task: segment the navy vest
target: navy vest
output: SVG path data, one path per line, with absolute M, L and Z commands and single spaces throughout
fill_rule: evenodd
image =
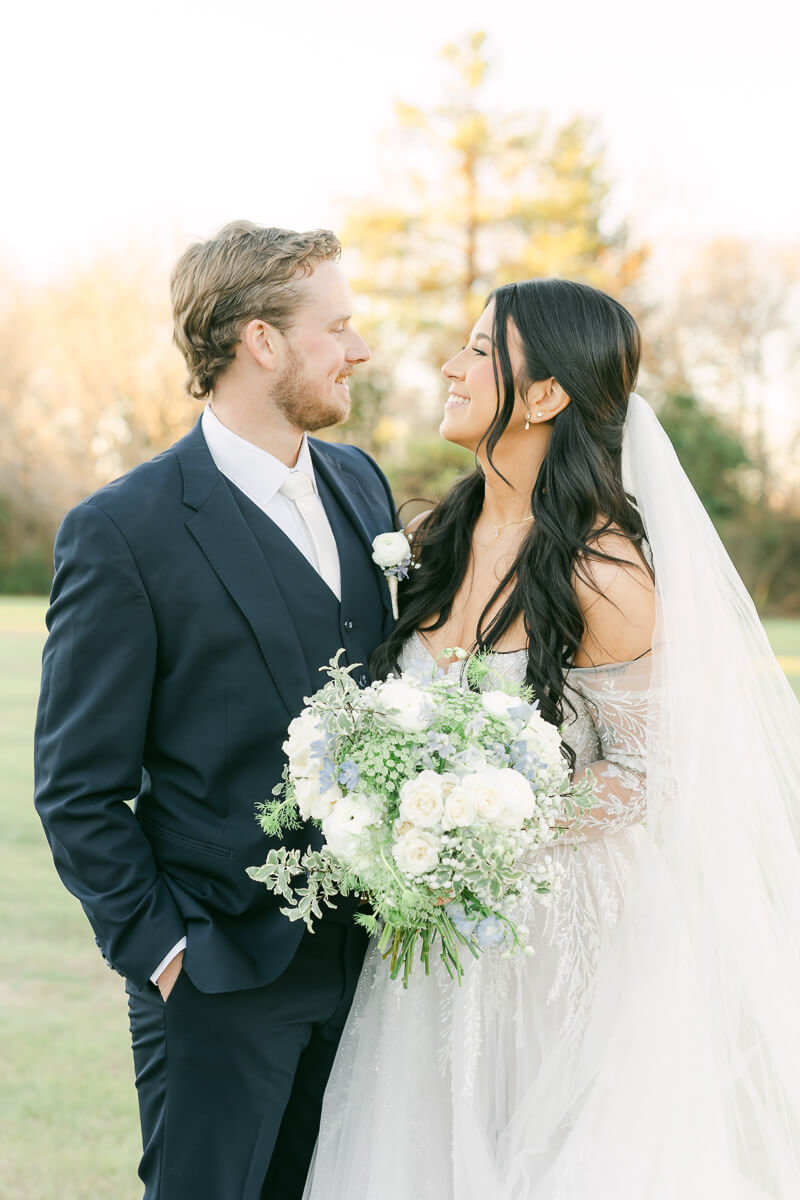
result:
M 259 507 L 228 481 L 237 503 L 273 573 L 299 634 L 309 677 L 309 695 L 323 686 L 328 680 L 319 670 L 344 646 L 346 653 L 342 660 L 347 665 L 362 664 L 352 675 L 362 687 L 370 681 L 368 658 L 381 640 L 384 616 L 379 576 L 365 543 L 349 521 L 330 488 L 317 472 L 319 492 L 337 544 L 341 574 L 341 603 L 298 548 Z M 323 907 L 324 918 L 350 926 L 359 903 L 358 897 L 339 897 L 334 908 Z M 322 844 L 315 830 L 311 840 L 313 846 Z
M 310 693 L 317 690 L 328 680 L 319 670 L 343 647 L 346 652 L 342 660 L 346 665 L 362 664 L 352 675 L 361 687 L 370 682 L 369 657 L 382 639 L 385 615 L 378 569 L 372 561 L 365 542 L 350 522 L 331 489 L 317 472 L 319 493 L 334 535 L 339 555 L 341 575 L 341 603 L 318 573 L 292 541 L 259 507 L 228 481 L 237 503 L 271 569 L 298 631 L 308 672 Z

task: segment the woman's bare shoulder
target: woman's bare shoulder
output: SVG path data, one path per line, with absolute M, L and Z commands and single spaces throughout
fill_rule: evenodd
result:
M 637 546 L 623 533 L 611 530 L 600 535 L 592 544 L 593 548 L 609 558 L 584 557 L 576 567 L 573 578 L 573 585 L 582 611 L 585 627 L 581 646 L 575 660 L 576 667 L 629 661 L 640 656 L 650 648 L 655 620 L 655 585 L 651 574 Z

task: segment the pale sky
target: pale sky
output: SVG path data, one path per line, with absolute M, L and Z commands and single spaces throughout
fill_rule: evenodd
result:
M 145 0 L 125 5 L 102 0 L 7 2 L 2 28 L 5 54 L 0 82 L 4 179 L 0 202 L 0 264 L 32 279 L 47 278 L 108 248 L 156 242 L 171 249 L 236 217 L 300 228 L 336 226 L 346 200 L 379 191 L 374 155 L 397 98 L 424 105 L 439 99 L 445 70 L 437 54 L 445 42 L 485 28 L 498 66 L 490 88 L 497 107 L 548 113 L 557 121 L 579 112 L 601 120 L 616 183 L 615 208 L 667 258 L 705 237 L 729 232 L 767 240 L 800 241 L 798 6 L 795 1 L 619 0 L 440 2 L 433 0 L 270 3 L 266 0 Z

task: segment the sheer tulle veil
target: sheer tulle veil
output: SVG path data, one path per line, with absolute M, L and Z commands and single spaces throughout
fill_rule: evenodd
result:
M 639 395 L 630 396 L 623 448 L 623 479 L 642 516 L 656 576 L 657 613 L 648 732 L 648 830 L 662 855 L 679 915 L 679 942 L 671 1019 L 676 1029 L 699 1032 L 697 1070 L 710 1103 L 718 1102 L 706 1118 L 726 1145 L 733 1169 L 757 1186 L 753 1193 L 786 1198 L 800 1196 L 800 850 L 800 706 L 772 652 L 754 606 L 653 411 Z

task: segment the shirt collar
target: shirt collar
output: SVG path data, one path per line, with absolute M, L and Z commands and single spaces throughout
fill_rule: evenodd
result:
M 208 403 L 201 417 L 202 431 L 214 462 L 223 475 L 233 483 L 252 500 L 263 508 L 272 500 L 292 470 L 299 470 L 311 477 L 315 491 L 319 491 L 307 439 L 304 433 L 295 467 L 291 469 L 270 453 L 235 433 L 221 422 Z

